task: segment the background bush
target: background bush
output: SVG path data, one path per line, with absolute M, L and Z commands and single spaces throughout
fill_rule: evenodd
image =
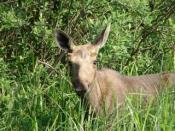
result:
M 98 64 L 99 68 L 104 67 L 109 67 L 119 71 L 123 74 L 132 75 L 137 75 L 167 71 L 174 71 L 175 53 L 174 55 L 175 29 L 175 0 L 161 0 L 157 1 L 153 0 L 114 0 L 110 1 L 106 0 L 98 1 L 89 0 L 85 1 L 77 1 L 73 0 L 63 1 L 60 0 L 46 1 L 47 0 L 39 1 L 28 0 L 24 1 L 15 0 L 13 1 L 4 1 L 0 2 L 0 89 L 0 130 L 81 130 L 84 123 L 88 130 L 103 130 L 108 124 L 106 119 L 90 118 L 84 122 L 84 110 L 81 106 L 80 101 L 74 92 L 69 77 L 67 61 L 65 55 L 57 46 L 54 37 L 54 33 L 55 29 L 59 28 L 71 35 L 77 45 L 93 41 L 98 33 L 110 22 L 112 25 L 110 35 L 106 45 L 100 52 Z M 150 107 L 146 110 L 137 109 L 133 107 L 128 106 L 129 114 L 124 115 L 124 118 L 117 118 L 117 122 L 114 122 L 114 129 L 129 129 L 146 130 L 175 129 L 174 102 L 174 95 L 171 93 L 167 96 L 162 95 L 163 99 L 160 99 L 160 105 L 154 108 Z M 133 115 L 130 109 L 135 112 Z M 95 124 L 92 122 L 95 119 Z

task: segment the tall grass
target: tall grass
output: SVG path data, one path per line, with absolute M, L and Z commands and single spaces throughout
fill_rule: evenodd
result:
M 86 116 L 86 107 L 82 107 L 80 99 L 77 96 L 70 81 L 68 62 L 66 56 L 57 46 L 54 40 L 54 30 L 57 28 L 64 30 L 70 34 L 74 40 L 76 44 L 83 44 L 89 41 L 93 41 L 98 33 L 110 22 L 112 23 L 111 33 L 106 45 L 100 52 L 98 60 L 98 68 L 109 67 L 119 71 L 123 74 L 130 75 L 136 75 L 166 71 L 174 71 L 174 50 L 173 48 L 175 39 L 174 6 L 175 4 L 173 0 L 165 1 L 157 1 L 150 3 L 152 1 L 135 0 L 131 1 L 127 0 L 109 1 L 105 0 L 101 1 L 77 1 L 73 0 L 67 1 L 29 1 L 4 1 L 0 2 L 0 94 L 0 130 L 83 130 L 84 128 L 89 131 L 94 130 L 98 131 L 107 129 L 116 130 L 154 130 L 158 131 L 162 130 L 167 131 L 175 130 L 175 91 L 173 87 L 168 90 L 163 92 L 155 99 L 144 105 L 142 100 L 137 101 L 128 97 L 124 111 L 116 110 L 115 115 L 109 116 L 94 116 L 90 114 Z

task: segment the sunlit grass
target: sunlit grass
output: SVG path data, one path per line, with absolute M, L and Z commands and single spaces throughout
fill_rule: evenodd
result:
M 92 130 L 102 130 L 106 129 L 121 130 L 157 130 L 155 131 L 164 130 L 174 130 L 175 116 L 174 111 L 175 113 L 175 92 L 174 88 L 172 88 L 163 92 L 154 100 L 150 100 L 147 104 L 143 104 L 143 100 L 141 99 L 137 101 L 129 97 L 128 98 L 125 105 L 123 110 L 116 110 L 115 115 L 105 116 L 98 116 L 88 115 L 85 119 L 85 108 L 81 105 L 81 101 L 76 95 L 71 86 L 72 85 L 68 85 L 69 78 L 65 78 L 65 76 L 62 78 L 48 78 L 46 73 L 44 78 L 38 81 L 38 77 L 41 77 L 45 70 L 44 66 L 37 65 L 33 73 L 29 73 L 26 77 L 28 82 L 17 82 L 16 87 L 8 87 L 14 92 L 9 92 L 6 83 L 8 80 L 4 80 L 4 84 L 1 82 L 1 89 L 4 93 L 1 96 L 1 106 L 0 110 L 1 114 L 1 125 L 0 123 L 1 130 L 74 130 L 78 131 L 83 129 Z M 46 82 L 46 78 L 49 83 L 41 83 L 44 81 Z M 4 72 L 4 77 L 6 75 Z

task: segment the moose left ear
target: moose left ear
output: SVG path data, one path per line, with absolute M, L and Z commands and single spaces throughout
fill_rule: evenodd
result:
M 94 43 L 92 44 L 98 47 L 99 48 L 103 47 L 106 42 L 109 35 L 110 29 L 111 24 L 107 24 L 109 25 L 107 26 L 106 27 L 100 34 L 96 39 Z
M 55 38 L 56 36 L 56 40 L 57 42 L 59 47 L 64 50 L 69 52 L 72 51 L 73 43 L 71 38 L 64 32 L 60 30 L 58 30 L 57 32 L 56 30 Z

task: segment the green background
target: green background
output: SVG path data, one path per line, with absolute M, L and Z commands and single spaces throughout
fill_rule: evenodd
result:
M 55 0 L 51 1 L 41 0 L 36 1 L 30 0 L 21 1 L 19 0 L 6 1 L 0 1 L 0 130 L 82 130 L 84 126 L 88 130 L 102 130 L 106 129 L 111 125 L 113 130 L 152 130 L 159 131 L 161 130 L 170 131 L 175 129 L 175 95 L 173 89 L 160 95 L 156 101 L 156 104 L 149 104 L 146 108 L 140 103 L 135 103 L 130 98 L 126 106 L 126 111 L 117 114 L 113 120 L 103 117 L 92 117 L 90 114 L 85 121 L 85 110 L 81 105 L 80 101 L 73 89 L 70 80 L 68 64 L 66 55 L 58 48 L 54 37 L 55 29 L 61 29 L 68 33 L 73 38 L 76 45 L 85 44 L 94 40 L 97 34 L 109 23 L 111 23 L 111 31 L 106 45 L 101 49 L 98 59 L 98 68 L 108 67 L 116 70 L 126 75 L 137 75 L 161 72 L 166 71 L 174 72 L 175 53 L 174 55 L 175 33 L 175 0 L 132 0 L 84 0 L 80 1 L 70 0 Z

